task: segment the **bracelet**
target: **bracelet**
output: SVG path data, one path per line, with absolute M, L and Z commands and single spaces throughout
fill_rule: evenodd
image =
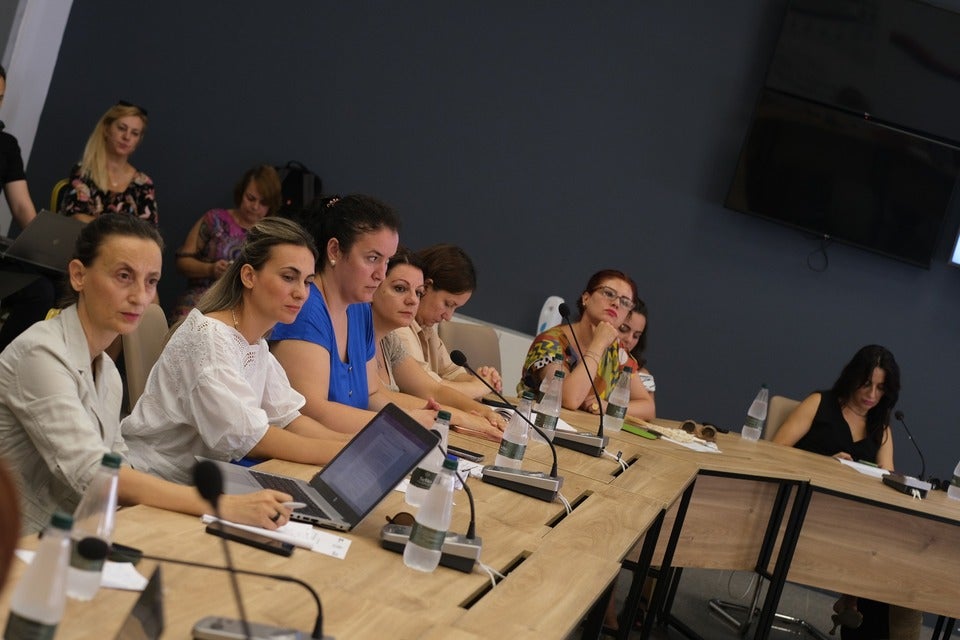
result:
M 591 352 L 584 352 L 583 357 L 584 363 L 586 363 L 587 358 L 593 358 L 596 363 L 599 369 L 600 363 L 600 357 L 595 354 Z

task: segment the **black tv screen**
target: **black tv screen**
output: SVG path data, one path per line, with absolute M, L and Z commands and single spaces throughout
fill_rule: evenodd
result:
M 960 148 L 882 125 L 865 118 L 766 89 L 761 94 L 747 138 L 742 147 L 734 179 L 725 202 L 725 207 L 762 217 L 929 268 L 960 167 Z
M 863 115 L 868 113 L 874 120 L 956 142 L 960 141 L 960 44 L 960 14 L 916 0 L 790 0 L 765 83 L 768 88 Z

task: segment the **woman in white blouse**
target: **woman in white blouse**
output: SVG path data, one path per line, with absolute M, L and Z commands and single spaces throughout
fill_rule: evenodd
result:
M 121 426 L 133 465 L 176 482 L 188 481 L 196 455 L 221 460 L 236 460 L 244 457 L 275 458 L 316 465 L 327 463 L 349 439 L 300 413 L 305 398 L 290 386 L 286 374 L 269 350 L 264 338 L 277 322 L 293 322 L 308 296 L 317 252 L 311 237 L 292 221 L 270 217 L 252 226 L 238 258 L 209 290 L 172 335 L 148 379 L 143 396 Z
M 119 335 L 134 331 L 154 296 L 161 269 L 162 240 L 153 226 L 132 216 L 109 214 L 98 217 L 81 230 L 74 258 L 67 267 L 73 301 L 54 319 L 33 324 L 0 354 L 0 456 L 7 461 L 21 491 L 22 533 L 33 533 L 46 525 L 55 510 L 72 512 L 98 469 L 104 452 L 126 453 L 119 422 L 123 386 L 117 368 L 104 351 Z M 123 504 L 142 504 L 199 515 L 210 509 L 194 488 L 177 485 L 124 466 L 119 470 L 119 501 Z M 261 491 L 253 494 L 225 496 L 219 505 L 225 518 L 269 528 L 283 524 L 291 511 L 281 503 L 291 497 L 276 491 Z

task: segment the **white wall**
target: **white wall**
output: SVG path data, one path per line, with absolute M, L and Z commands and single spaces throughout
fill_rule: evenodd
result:
M 493 328 L 498 335 L 501 357 L 501 376 L 503 383 L 503 394 L 509 397 L 515 395 L 525 357 L 534 336 L 530 335 L 464 315 L 456 314 L 451 321 L 487 325 Z

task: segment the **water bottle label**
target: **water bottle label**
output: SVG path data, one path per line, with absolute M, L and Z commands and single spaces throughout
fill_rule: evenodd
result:
M 558 417 L 549 415 L 544 413 L 537 413 L 534 422 L 535 425 L 545 430 L 556 430 L 556 426 L 558 422 Z
M 437 475 L 437 473 L 418 467 L 413 472 L 410 479 L 410 485 L 421 489 L 428 490 L 432 485 Z
M 90 559 L 86 558 L 79 553 L 77 547 L 77 540 L 72 540 L 71 545 L 70 566 L 75 569 L 82 571 L 98 572 L 102 570 L 104 562 L 104 558 L 94 559 Z
M 951 482 L 952 486 L 960 488 L 960 475 L 954 475 Z
M 430 550 L 437 551 L 441 550 L 446 536 L 446 531 L 439 531 L 423 525 L 415 521 L 410 534 L 410 542 L 420 547 Z
M 626 416 L 627 407 L 617 405 L 609 401 L 605 413 L 608 416 L 618 419 L 622 419 Z
M 762 429 L 763 421 L 752 416 L 748 415 L 745 422 L 744 427 L 752 428 L 757 429 Z
M 11 612 L 3 636 L 5 638 L 21 640 L 53 640 L 57 628 L 56 624 L 45 624 L 25 618 L 15 613 Z
M 498 452 L 501 456 L 515 460 L 522 460 L 525 452 L 526 445 L 511 442 L 502 438 Z

